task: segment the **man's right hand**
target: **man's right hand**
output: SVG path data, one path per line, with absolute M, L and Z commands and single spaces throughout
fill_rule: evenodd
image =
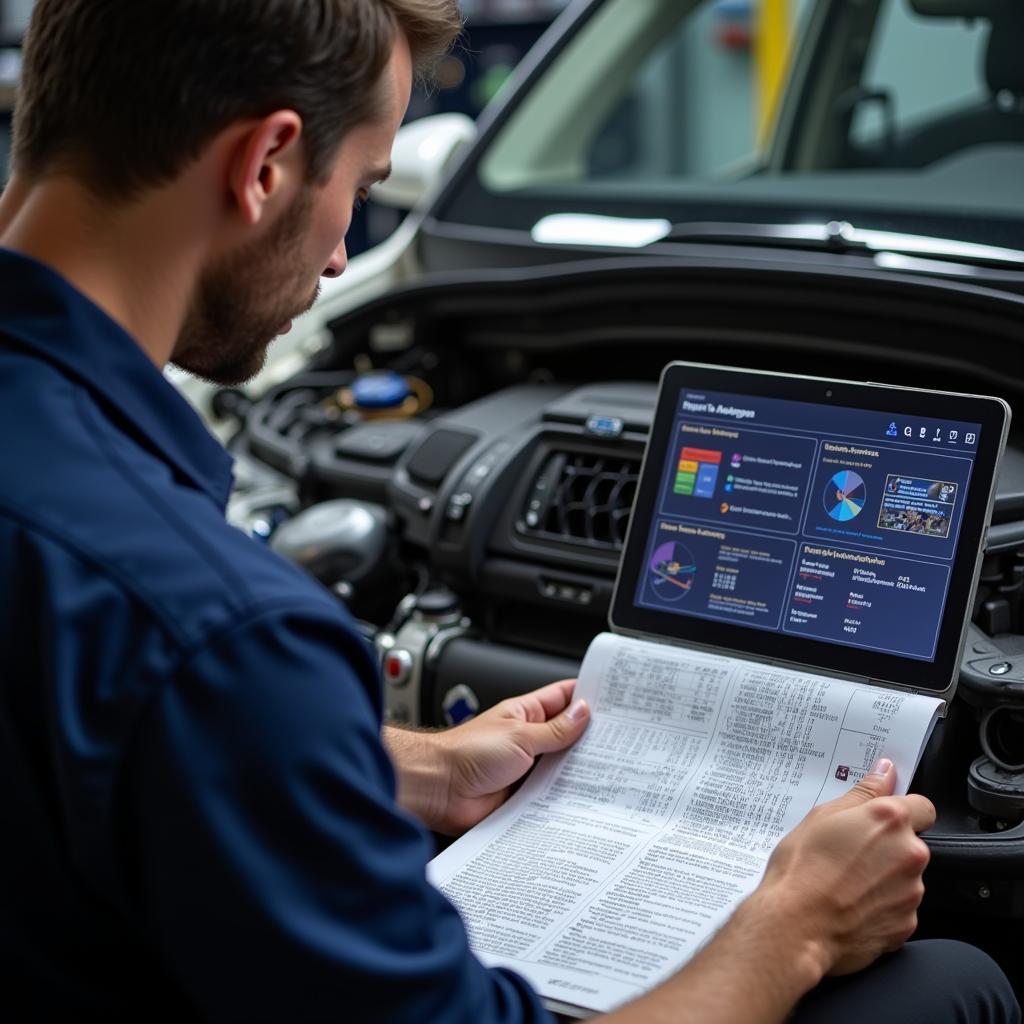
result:
M 779 1024 L 789 1016 L 799 999 L 827 974 L 849 973 L 866 967 L 882 953 L 898 948 L 915 931 L 917 909 L 923 895 L 922 873 L 929 859 L 928 849 L 915 833 L 930 827 L 936 817 L 932 804 L 922 796 L 892 797 L 896 773 L 890 762 L 880 762 L 874 771 L 842 797 L 817 808 L 774 849 L 761 884 L 705 948 L 689 964 L 660 987 L 604 1018 L 611 1024 L 697 1024 L 742 1020 L 747 1024 Z
M 917 928 L 917 910 L 924 893 L 922 875 L 929 859 L 929 849 L 917 835 L 935 823 L 935 808 L 921 795 L 892 796 L 896 778 L 892 762 L 882 761 L 844 796 L 815 808 L 795 830 L 782 840 L 771 857 L 763 881 L 747 903 L 763 905 L 768 913 L 776 914 L 780 932 L 793 931 L 796 942 L 805 942 L 818 961 L 822 974 L 844 974 L 863 969 L 883 953 L 898 949 Z

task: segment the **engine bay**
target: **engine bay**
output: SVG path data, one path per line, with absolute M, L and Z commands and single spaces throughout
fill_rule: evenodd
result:
M 304 371 L 248 403 L 236 394 L 222 403 L 239 421 L 233 442 L 238 482 L 228 518 L 302 565 L 344 600 L 381 657 L 387 715 L 396 723 L 430 727 L 454 724 L 514 693 L 574 674 L 589 642 L 605 625 L 662 369 L 673 358 L 999 396 L 1014 405 L 1024 384 L 1018 345 L 1022 300 L 982 289 L 863 274 L 853 265 L 846 274 L 688 263 L 650 265 L 636 259 L 588 266 L 503 270 L 429 280 L 366 305 L 332 325 L 334 342 Z M 938 806 L 939 821 L 928 837 L 933 854 L 927 908 L 983 918 L 1024 916 L 1024 444 L 1013 432 L 1002 466 L 956 701 L 929 745 L 914 784 Z M 971 770 L 983 752 L 995 758 L 997 777 L 974 779 Z

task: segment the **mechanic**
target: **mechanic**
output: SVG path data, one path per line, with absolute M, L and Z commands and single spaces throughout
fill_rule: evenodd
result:
M 0 837 L 0 991 L 22 1020 L 512 1022 L 550 1019 L 523 979 L 475 960 L 456 910 L 424 879 L 433 830 L 456 834 L 485 817 L 542 753 L 567 748 L 585 731 L 588 711 L 564 681 L 507 702 L 448 733 L 382 730 L 380 684 L 373 656 L 336 600 L 305 575 L 225 523 L 232 462 L 160 371 L 170 361 L 221 384 L 238 384 L 258 371 L 270 340 L 313 301 L 318 277 L 342 273 L 351 206 L 388 172 L 389 152 L 410 95 L 412 75 L 446 50 L 461 27 L 453 0 L 38 0 L 28 34 L 16 117 L 13 178 L 0 203 L 0 567 Z M 846 796 L 816 811 L 778 846 L 761 885 L 690 967 L 608 1020 L 781 1022 L 795 1007 L 797 1020 L 1019 1021 L 1007 980 L 982 953 L 954 942 L 903 944 L 914 930 L 928 848 L 915 834 L 932 824 L 935 811 L 923 796 L 893 797 L 893 766 L 884 763 Z

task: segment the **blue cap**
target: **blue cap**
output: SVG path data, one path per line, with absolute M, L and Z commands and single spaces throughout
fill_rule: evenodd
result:
M 401 405 L 410 394 L 410 389 L 404 377 L 392 371 L 377 371 L 359 376 L 350 387 L 355 403 L 359 407 L 371 409 L 393 408 Z

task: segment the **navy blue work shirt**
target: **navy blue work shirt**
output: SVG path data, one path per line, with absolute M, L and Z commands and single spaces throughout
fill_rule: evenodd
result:
M 60 276 L 33 260 L 0 249 L 0 1014 L 21 1020 L 379 1022 L 427 1023 L 549 1020 L 526 984 L 511 973 L 487 970 L 471 955 L 457 912 L 424 878 L 432 842 L 421 826 L 395 807 L 395 777 L 380 739 L 382 701 L 372 655 L 336 601 L 318 584 L 226 523 L 224 513 L 232 478 L 230 458 L 130 336 Z

